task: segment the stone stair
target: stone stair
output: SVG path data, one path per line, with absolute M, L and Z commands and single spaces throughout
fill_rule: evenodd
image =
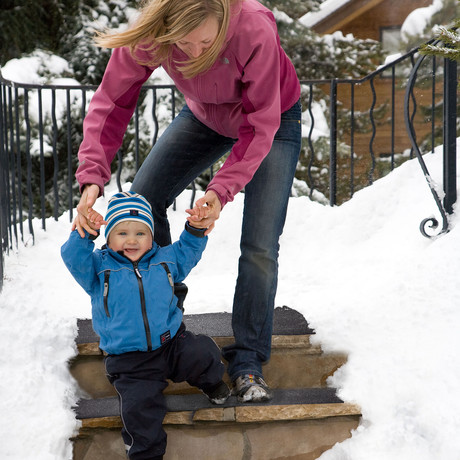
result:
M 344 354 L 322 352 L 321 348 L 310 343 L 312 332 L 302 315 L 294 310 L 284 307 L 275 309 L 271 359 L 264 367 L 264 378 L 274 391 L 274 399 L 268 403 L 240 404 L 233 395 L 223 406 L 212 405 L 199 391 L 185 383 L 177 384 L 171 382 L 165 391 L 168 409 L 164 424 L 168 437 L 168 445 L 165 460 L 187 459 L 200 460 L 314 460 L 336 443 L 348 438 L 360 422 L 360 408 L 353 404 L 343 402 L 336 395 L 334 389 L 326 387 L 326 379 L 347 361 Z M 70 370 L 85 395 L 75 408 L 76 416 L 81 422 L 81 428 L 74 440 L 74 460 L 111 460 L 126 459 L 120 433 L 121 423 L 116 393 L 105 377 L 102 352 L 98 347 L 98 338 L 92 329 L 90 320 L 78 320 L 79 332 L 76 340 L 79 354 L 70 362 Z M 211 335 L 220 347 L 232 342 L 231 313 L 184 315 L 184 322 L 190 331 Z

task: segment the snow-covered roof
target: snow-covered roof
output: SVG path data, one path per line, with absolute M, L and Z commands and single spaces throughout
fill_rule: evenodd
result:
M 299 19 L 302 24 L 320 33 L 332 33 L 340 29 L 345 25 L 368 10 L 383 2 L 385 0 L 325 0 L 320 6 L 320 10 L 313 12 L 309 12 Z M 428 21 L 437 11 L 441 10 L 443 4 L 443 0 L 433 0 L 431 5 L 424 7 L 415 8 L 405 19 L 401 29 L 402 34 L 410 35 L 414 35 L 421 32 L 426 25 Z
M 320 6 L 320 10 L 313 12 L 309 12 L 299 19 L 302 24 L 308 27 L 312 27 L 313 26 L 324 19 L 337 10 L 341 8 L 354 0 L 325 0 Z
M 319 11 L 314 12 L 310 12 L 303 16 L 299 21 L 307 27 L 314 28 L 319 32 L 328 33 L 338 30 L 344 25 L 351 21 L 362 14 L 366 11 L 380 4 L 383 0 L 325 0 L 320 6 Z

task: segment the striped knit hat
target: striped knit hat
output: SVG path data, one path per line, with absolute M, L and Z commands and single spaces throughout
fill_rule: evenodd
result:
M 151 206 L 143 196 L 136 193 L 128 192 L 121 192 L 116 194 L 109 200 L 108 207 L 105 219 L 107 223 L 105 230 L 106 241 L 110 233 L 113 230 L 115 226 L 121 222 L 135 220 L 143 223 L 148 226 L 152 234 L 152 239 L 154 234 L 154 221 L 152 213 Z

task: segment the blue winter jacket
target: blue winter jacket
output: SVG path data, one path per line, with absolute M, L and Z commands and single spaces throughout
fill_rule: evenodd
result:
M 182 312 L 177 306 L 177 298 L 174 294 L 174 283 L 183 281 L 200 259 L 207 242 L 207 237 L 199 237 L 202 233 L 193 228 L 191 233 L 185 228 L 178 241 L 166 247 L 161 247 L 154 243 L 152 248 L 138 261 L 134 262 L 107 247 L 94 250 L 94 243 L 87 233 L 82 239 L 76 230 L 72 232 L 68 240 L 61 248 L 61 255 L 68 269 L 77 281 L 91 297 L 93 328 L 100 337 L 100 348 L 110 354 L 119 354 L 134 351 L 150 351 L 156 349 L 174 337 L 182 321 Z

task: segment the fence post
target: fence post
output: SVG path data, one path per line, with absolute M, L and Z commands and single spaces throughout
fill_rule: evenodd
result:
M 3 267 L 4 261 L 4 252 L 8 246 L 8 234 L 6 214 L 6 205 L 5 201 L 6 197 L 6 190 L 4 174 L 5 174 L 4 167 L 4 159 L 5 155 L 4 142 L 4 127 L 3 112 L 4 108 L 3 101 L 3 87 L 0 87 L 0 192 L 1 190 L 0 197 L 0 294 L 3 286 L 4 271 Z
M 456 180 L 457 165 L 456 167 L 456 130 L 457 108 L 457 62 L 449 59 L 445 58 L 444 63 L 444 106 L 443 159 L 444 169 L 443 174 L 444 190 L 445 194 L 443 204 L 447 213 L 452 214 L 454 205 L 457 199 Z
M 333 206 L 336 204 L 337 194 L 337 80 L 333 79 L 331 80 L 330 95 L 330 169 L 329 176 L 330 200 L 330 205 Z

